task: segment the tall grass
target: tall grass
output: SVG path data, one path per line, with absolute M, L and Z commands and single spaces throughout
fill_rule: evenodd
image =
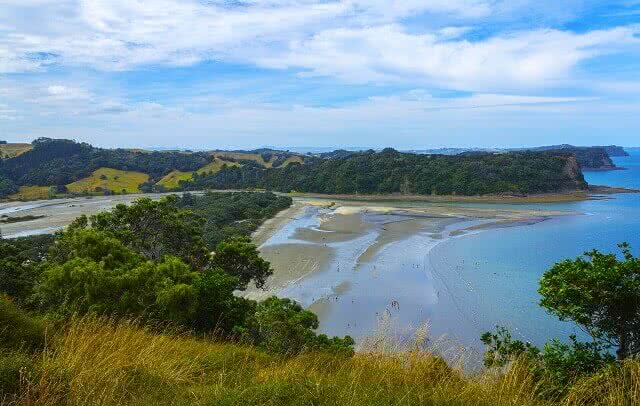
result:
M 120 323 L 101 318 L 87 317 L 73 319 L 64 331 L 52 343 L 50 349 L 38 356 L 39 372 L 22 379 L 19 396 L 12 404 L 23 405 L 320 405 L 368 406 L 373 405 L 443 405 L 540 406 L 550 404 L 535 398 L 535 384 L 525 364 L 517 362 L 501 373 L 489 370 L 470 377 L 450 367 L 441 359 L 417 346 L 403 350 L 361 352 L 350 358 L 323 354 L 305 354 L 292 358 L 283 358 L 266 354 L 249 347 L 230 344 L 220 344 L 179 334 L 158 334 L 131 323 Z M 635 405 L 640 397 L 640 362 L 629 362 L 622 368 L 609 370 L 578 384 L 563 403 L 567 405 Z

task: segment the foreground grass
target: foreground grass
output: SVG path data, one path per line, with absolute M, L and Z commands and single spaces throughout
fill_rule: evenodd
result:
M 548 405 L 535 398 L 532 380 L 526 368 L 516 365 L 504 374 L 487 372 L 469 378 L 449 367 L 440 359 L 426 352 L 418 351 L 391 354 L 361 353 L 349 358 L 317 354 L 307 354 L 287 359 L 266 354 L 250 347 L 216 343 L 183 335 L 155 334 L 129 323 L 115 323 L 102 319 L 87 318 L 73 320 L 63 334 L 52 339 L 49 350 L 35 357 L 36 368 L 23 370 L 18 397 L 3 403 L 10 405 L 292 405 Z M 635 362 L 613 372 L 608 372 L 580 383 L 562 405 L 635 405 L 640 401 L 640 364 Z

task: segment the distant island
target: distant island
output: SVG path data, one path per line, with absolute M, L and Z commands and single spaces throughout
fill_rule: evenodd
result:
M 608 162 L 599 162 L 605 149 L 554 149 L 534 151 L 482 152 L 453 155 L 405 153 L 388 148 L 380 152 L 366 151 L 357 153 L 346 151 L 306 155 L 268 149 L 248 151 L 149 151 L 129 149 L 105 149 L 69 140 L 41 138 L 30 144 L 1 144 L 0 149 L 4 158 L 0 162 L 0 198 L 28 200 L 77 195 L 97 195 L 215 189 L 260 189 L 284 192 L 367 195 L 481 196 L 486 195 L 522 196 L 545 193 L 559 193 L 588 190 L 579 162 L 587 160 L 601 166 Z

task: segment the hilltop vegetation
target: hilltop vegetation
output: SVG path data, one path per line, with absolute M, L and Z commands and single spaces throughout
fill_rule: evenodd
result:
M 193 189 L 261 188 L 285 192 L 291 191 L 334 194 L 389 194 L 393 193 L 431 195 L 476 195 L 508 193 L 521 194 L 541 193 L 583 189 L 587 186 L 572 154 L 551 152 L 539 153 L 527 152 L 503 154 L 477 154 L 464 156 L 425 155 L 401 153 L 389 148 L 379 153 L 373 152 L 354 153 L 332 159 L 314 159 L 303 165 L 293 164 L 283 168 L 266 169 L 250 166 L 235 168 L 226 168 L 213 175 L 195 176 L 193 182 L 187 186 Z
M 162 405 L 166 404 L 287 405 L 422 405 L 426 404 L 551 406 L 556 405 L 634 405 L 640 401 L 640 363 L 631 359 L 616 363 L 609 359 L 594 363 L 592 347 L 553 345 L 535 353 L 530 345 L 512 340 L 505 334 L 487 337 L 490 348 L 486 359 L 496 367 L 471 376 L 451 367 L 427 347 L 425 337 L 417 334 L 414 344 L 396 348 L 387 336 L 378 336 L 357 355 L 348 351 L 350 341 L 314 334 L 318 319 L 290 301 L 273 298 L 257 305 L 226 293 L 239 281 L 225 272 L 189 272 L 175 257 L 159 262 L 138 263 L 144 270 L 123 270 L 122 265 L 141 259 L 116 239 L 100 237 L 99 231 L 84 228 L 58 236 L 58 245 L 41 264 L 43 274 L 39 276 L 24 260 L 42 261 L 42 247 L 51 246 L 50 240 L 25 253 L 29 239 L 1 244 L 0 272 L 19 266 L 28 267 L 12 274 L 29 276 L 17 281 L 22 290 L 13 290 L 15 296 L 29 299 L 29 292 L 35 292 L 35 300 L 16 302 L 0 296 L 0 320 L 7 328 L 0 330 L 0 405 Z M 211 328 L 212 316 L 222 311 L 230 317 L 214 324 L 218 332 L 230 329 L 243 338 L 237 341 L 196 333 Z M 46 320 L 23 311 L 33 305 L 51 307 Z M 569 260 L 550 273 L 550 279 L 570 269 Z M 245 310 L 250 313 L 244 328 L 233 329 Z M 190 286 L 198 286 L 190 300 L 184 300 Z M 190 331 L 175 327 L 195 322 Z M 157 266 L 163 269 L 161 280 L 153 269 Z M 61 257 L 64 252 L 73 253 L 74 259 Z M 173 328 L 158 322 L 171 319 Z M 82 300 L 73 299 L 88 289 Z M 60 272 L 70 266 L 76 272 Z M 92 278 L 82 278 L 89 271 Z M 98 271 L 105 266 L 110 272 Z

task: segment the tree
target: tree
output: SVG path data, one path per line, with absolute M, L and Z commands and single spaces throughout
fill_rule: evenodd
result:
M 84 228 L 90 225 L 94 229 L 110 233 L 130 248 L 140 253 L 150 260 L 159 261 L 166 255 L 172 255 L 180 258 L 191 266 L 201 270 L 205 268 L 209 261 L 209 251 L 202 237 L 201 227 L 204 221 L 201 217 L 188 210 L 179 210 L 174 204 L 177 196 L 169 196 L 159 201 L 154 201 L 147 198 L 139 199 L 130 205 L 119 204 L 112 211 L 100 213 L 89 218 L 81 217 L 70 226 L 70 232 L 79 228 Z
M 147 321 L 173 322 L 189 328 L 198 306 L 198 292 L 195 285 L 200 273 L 195 272 L 178 258 L 168 255 L 158 262 L 149 261 L 127 247 L 120 241 L 104 232 L 89 229 L 76 231 L 62 237 L 56 245 L 63 245 L 67 257 L 56 255 L 45 265 L 39 283 L 36 287 L 34 297 L 38 305 L 44 310 L 52 311 L 64 317 L 77 313 L 81 314 L 94 313 L 122 317 L 137 317 Z
M 38 277 L 40 271 L 38 265 L 43 259 L 53 240 L 52 236 L 46 235 L 25 237 L 9 240 L 2 240 L 0 234 L 0 293 L 8 294 L 15 301 L 21 305 L 24 305 L 31 294 Z
M 10 179 L 9 178 L 4 176 L 0 172 L 0 198 L 10 195 L 14 193 L 18 192 L 18 188 L 14 182 Z
M 616 353 L 619 361 L 640 352 L 640 259 L 633 256 L 628 245 L 624 242 L 620 247 L 624 258 L 620 261 L 615 254 L 604 254 L 594 250 L 574 260 L 566 260 L 555 265 L 544 274 L 540 282 L 539 293 L 543 296 L 540 305 L 563 320 L 571 320 L 576 323 L 598 343 L 607 348 L 617 347 Z
M 235 334 L 237 330 L 246 324 L 247 319 L 255 310 L 256 302 L 234 295 L 234 291 L 238 285 L 238 278 L 229 275 L 220 268 L 214 268 L 202 272 L 195 285 L 198 291 L 199 302 L 194 321 L 194 328 L 198 331 L 211 332 L 223 338 L 227 338 Z
M 318 317 L 310 311 L 304 309 L 293 300 L 271 297 L 257 305 L 255 312 L 248 324 L 248 328 L 244 329 L 244 337 L 254 344 L 262 347 L 269 351 L 287 355 L 293 355 L 307 351 L 328 351 L 349 354 L 353 352 L 354 341 L 350 336 L 330 338 L 323 334 L 318 335 L 313 331 L 319 327 Z
M 241 290 L 245 290 L 249 282 L 253 280 L 257 288 L 263 288 L 267 279 L 273 272 L 269 262 L 260 257 L 257 247 L 252 243 L 250 238 L 246 237 L 233 237 L 218 244 L 215 251 L 212 261 L 212 266 L 221 268 L 230 275 L 237 278 L 238 282 L 236 289 Z

